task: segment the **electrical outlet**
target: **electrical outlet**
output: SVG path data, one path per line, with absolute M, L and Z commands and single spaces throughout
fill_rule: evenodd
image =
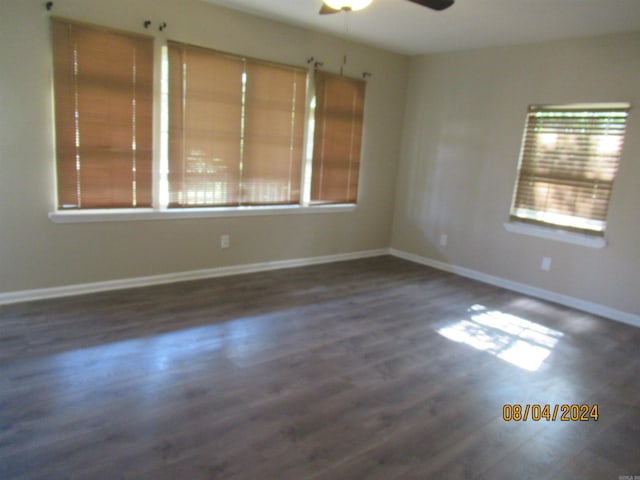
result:
M 225 249 L 230 247 L 230 235 L 226 234 L 224 234 L 220 236 L 220 248 Z
M 448 241 L 448 235 L 446 234 L 442 234 L 440 237 L 440 246 L 446 246 Z
M 541 265 L 541 269 L 544 271 L 550 271 L 551 265 L 552 260 L 551 257 L 543 257 Z

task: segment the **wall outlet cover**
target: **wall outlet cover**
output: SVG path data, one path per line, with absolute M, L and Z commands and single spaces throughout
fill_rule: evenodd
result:
M 552 261 L 551 257 L 543 257 L 541 264 L 541 269 L 544 271 L 550 271 Z

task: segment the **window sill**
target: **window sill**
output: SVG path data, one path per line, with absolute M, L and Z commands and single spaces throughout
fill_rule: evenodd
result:
M 331 204 L 333 205 L 291 206 L 265 206 L 202 208 L 174 209 L 157 210 L 149 208 L 141 209 L 107 209 L 56 211 L 49 213 L 49 219 L 55 223 L 84 223 L 132 221 L 166 220 L 206 218 L 277 215 L 306 214 L 331 213 L 353 212 L 358 207 L 354 204 Z
M 518 222 L 504 222 L 504 228 L 509 232 L 526 235 L 578 245 L 586 247 L 599 249 L 604 248 L 607 244 L 606 240 L 602 237 L 591 236 L 586 234 L 582 234 L 568 231 Z

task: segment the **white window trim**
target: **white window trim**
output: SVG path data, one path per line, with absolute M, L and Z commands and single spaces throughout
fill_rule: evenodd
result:
M 161 210 L 151 208 L 129 209 L 109 209 L 54 211 L 49 213 L 48 217 L 52 222 L 61 224 L 72 223 L 89 223 L 127 221 L 170 220 L 183 219 L 232 217 L 278 215 L 289 215 L 355 212 L 357 204 L 332 204 L 330 205 L 312 205 L 308 206 L 298 205 L 229 207 L 195 208 L 176 208 Z
M 536 225 L 522 222 L 513 221 L 502 224 L 506 230 L 512 233 L 525 235 L 573 244 L 590 248 L 600 249 L 607 246 L 607 240 L 603 237 L 595 236 L 573 232 L 556 228 Z

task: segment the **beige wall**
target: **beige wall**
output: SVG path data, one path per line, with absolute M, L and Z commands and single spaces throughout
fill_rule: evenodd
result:
M 640 205 L 640 117 L 636 110 L 640 102 L 640 34 L 614 36 L 509 48 L 484 49 L 411 58 L 352 44 L 347 74 L 358 75 L 364 70 L 375 72 L 368 84 L 359 207 L 354 213 L 317 214 L 60 225 L 46 218 L 54 205 L 54 171 L 50 47 L 47 15 L 40 0 L 0 0 L 0 293 L 267 261 L 343 253 L 389 247 L 636 314 L 640 313 L 640 223 L 637 212 Z M 502 224 L 507 220 L 527 104 L 582 102 L 587 101 L 630 101 L 633 106 L 622 163 L 612 199 L 606 248 L 597 250 L 505 232 Z M 195 0 L 55 0 L 54 14 L 143 33 L 142 20 L 168 21 L 167 38 L 301 66 L 311 54 L 336 71 L 341 59 L 343 40 L 212 6 Z M 230 233 L 232 248 L 219 250 L 219 235 Z M 553 257 L 552 270 L 547 273 L 539 269 L 542 256 Z M 449 236 L 448 247 L 437 245 L 441 233 Z
M 484 49 L 419 57 L 411 59 L 402 147 L 392 236 L 392 247 L 418 255 L 635 314 L 640 313 L 640 115 L 640 33 L 517 47 Z M 632 104 L 623 156 L 611 203 L 606 238 L 610 245 L 600 250 L 510 233 L 503 229 L 508 217 L 527 105 L 531 104 L 627 101 Z M 541 272 L 540 265 L 543 255 L 552 257 L 551 272 Z M 441 234 L 448 234 L 449 245 L 441 247 L 438 242 Z
M 408 61 L 406 57 L 351 44 L 347 74 L 359 76 L 364 70 L 375 73 L 368 83 L 359 206 L 354 213 L 345 213 L 150 221 L 62 225 L 52 223 L 46 216 L 54 208 L 54 164 L 52 131 L 51 66 L 48 18 L 42 0 L 0 0 L 0 293 L 113 279 L 143 276 L 256 262 L 327 255 L 388 247 L 397 163 L 399 152 Z M 193 0 L 55 0 L 53 14 L 143 33 L 142 20 L 166 21 L 168 38 L 269 60 L 304 66 L 311 55 L 325 62 L 326 68 L 336 71 L 340 65 L 343 40 L 224 9 Z M 232 246 L 229 250 L 219 250 L 219 235 L 230 233 Z

